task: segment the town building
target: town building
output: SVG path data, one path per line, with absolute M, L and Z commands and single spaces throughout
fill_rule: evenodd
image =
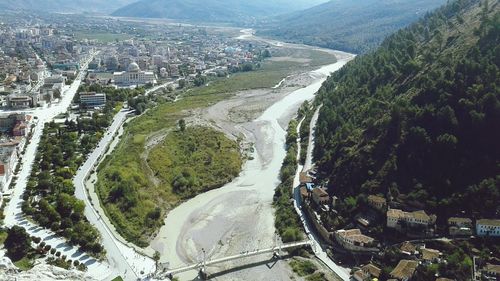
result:
M 436 222 L 436 215 L 429 215 L 423 210 L 411 212 L 407 212 L 397 209 L 389 209 L 387 212 L 387 227 L 395 229 L 401 232 L 407 232 L 408 235 L 409 230 L 418 230 L 421 235 L 428 236 L 433 235 L 435 222 Z M 417 235 L 415 231 L 413 231 L 412 234 Z
M 105 93 L 87 92 L 81 92 L 80 94 L 79 92 L 80 101 L 81 105 L 85 107 L 101 107 L 105 106 L 106 102 L 106 95 Z
M 154 73 L 150 72 L 142 71 L 137 63 L 133 62 L 128 67 L 127 71 L 117 72 L 114 73 L 113 76 L 115 84 L 125 86 L 136 85 L 155 84 L 156 82 Z
M 381 273 L 381 269 L 374 265 L 370 263 L 361 267 L 361 269 L 357 270 L 353 275 L 354 279 L 358 281 L 370 281 L 379 278 Z
M 481 272 L 483 276 L 483 277 L 490 278 L 492 279 L 486 279 L 488 280 L 500 280 L 500 265 L 492 264 L 488 263 L 482 268 Z
M 390 272 L 390 276 L 398 280 L 405 281 L 411 280 L 418 266 L 418 261 L 412 260 L 400 260 L 400 261 L 393 271 Z
M 425 263 L 430 264 L 437 262 L 440 262 L 442 254 L 440 251 L 433 249 L 427 248 L 423 248 L 421 249 L 420 250 L 422 259 Z
M 449 234 L 452 236 L 471 236 L 473 233 L 472 225 L 472 220 L 469 218 L 452 217 L 448 219 Z
M 479 236 L 487 236 L 500 237 L 500 220 L 496 219 L 481 219 L 476 221 L 476 234 Z
M 13 174 L 18 158 L 17 147 L 19 143 L 17 142 L 3 142 L 0 146 L 0 190 L 3 194 L 6 190 Z
M 383 212 L 385 212 L 387 208 L 387 203 L 386 199 L 380 196 L 373 195 L 369 195 L 367 199 L 368 205 L 377 210 Z
M 322 188 L 314 188 L 312 191 L 312 198 L 315 203 L 319 206 L 328 204 L 330 200 L 329 194 Z
M 339 230 L 334 233 L 336 241 L 346 249 L 354 251 L 378 251 L 374 244 L 375 240 L 368 236 L 362 234 L 360 229 L 352 229 L 348 230 Z

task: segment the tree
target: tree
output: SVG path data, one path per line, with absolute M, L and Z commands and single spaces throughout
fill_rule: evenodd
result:
M 161 257 L 159 252 L 157 251 L 156 250 L 153 256 L 153 260 L 155 261 L 156 268 L 158 268 L 158 263 Z
M 178 122 L 178 125 L 181 132 L 184 132 L 186 128 L 186 123 L 184 119 L 180 119 Z
M 7 255 L 14 261 L 20 260 L 28 254 L 31 249 L 30 242 L 31 244 L 31 239 L 24 228 L 19 226 L 14 226 L 8 230 L 8 234 L 6 239 L 4 245 L 7 250 Z

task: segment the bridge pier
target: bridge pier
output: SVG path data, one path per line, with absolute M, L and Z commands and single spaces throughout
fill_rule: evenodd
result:
M 199 271 L 199 278 L 202 280 L 208 280 L 208 275 L 205 270 L 206 269 L 202 268 Z

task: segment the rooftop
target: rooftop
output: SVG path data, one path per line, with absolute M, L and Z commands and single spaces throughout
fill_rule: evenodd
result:
M 500 219 L 481 219 L 476 221 L 479 226 L 479 224 L 484 225 L 495 226 L 499 227 L 500 225 Z
M 391 277 L 401 279 L 408 279 L 412 277 L 418 265 L 418 262 L 413 260 L 401 260 L 396 267 L 390 274 Z

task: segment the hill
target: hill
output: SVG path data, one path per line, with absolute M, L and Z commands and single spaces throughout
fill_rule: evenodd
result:
M 286 0 L 274 0 L 270 1 L 262 0 L 253 0 L 251 1 L 241 0 L 147 0 L 142 0 L 119 9 L 112 14 L 116 16 L 154 18 L 164 18 L 200 22 L 247 22 L 261 17 L 286 13 L 306 8 L 324 2 L 324 0 L 300 0 L 291 2 Z
M 322 177 L 329 180 L 329 191 L 345 200 L 340 203 L 339 210 L 344 217 L 351 215 L 356 205 L 371 194 L 384 194 L 405 209 L 424 209 L 437 215 L 441 223 L 449 216 L 458 215 L 479 218 L 492 218 L 500 215 L 500 94 L 500 5 L 498 0 L 481 3 L 477 0 L 454 1 L 407 28 L 389 36 L 375 52 L 358 57 L 328 79 L 320 90 L 317 102 L 323 103 L 317 127 L 315 156 Z
M 379 45 L 386 36 L 406 26 L 421 17 L 427 12 L 438 7 L 447 1 L 443 0 L 415 0 L 411 1 L 401 0 L 333 0 L 306 10 L 278 17 L 273 21 L 262 26 L 259 34 L 297 43 L 302 43 L 357 53 L 363 53 Z
M 132 3 L 135 0 L 108 0 L 104 1 L 100 0 L 89 0 L 85 1 L 81 0 L 73 0 L 69 1 L 65 0 L 15 0 L 17 1 L 0 0 L 0 9 L 5 10 L 29 10 L 51 12 L 93 12 L 107 14 L 125 5 Z

